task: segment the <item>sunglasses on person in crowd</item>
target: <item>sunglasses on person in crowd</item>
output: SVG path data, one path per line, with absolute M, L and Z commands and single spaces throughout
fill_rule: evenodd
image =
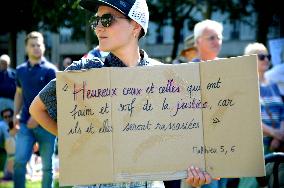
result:
M 271 55 L 269 54 L 265 55 L 267 54 L 258 54 L 259 61 L 260 59 L 261 61 L 265 60 L 266 57 L 270 62 L 271 58 Z
M 4 115 L 3 118 L 4 119 L 12 118 L 12 116 L 10 115 Z
M 94 31 L 98 25 L 100 21 L 102 25 L 104 27 L 110 27 L 115 20 L 116 19 L 130 19 L 126 17 L 124 17 L 114 16 L 114 15 L 107 13 L 109 14 L 104 14 L 100 17 L 101 16 L 93 16 L 90 20 L 91 27 Z
M 205 39 L 209 41 L 212 41 L 219 40 L 217 41 L 222 40 L 222 36 L 218 35 L 212 35 L 210 36 L 205 36 Z

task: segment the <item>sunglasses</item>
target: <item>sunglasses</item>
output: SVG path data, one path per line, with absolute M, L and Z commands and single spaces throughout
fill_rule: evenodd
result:
M 212 35 L 210 36 L 206 36 L 205 39 L 209 41 L 220 40 L 222 40 L 222 36 L 216 35 Z
M 258 54 L 259 61 L 260 59 L 261 61 L 265 60 L 266 57 L 269 61 L 271 60 L 271 56 L 269 53 L 268 55 L 264 54 Z
M 104 27 L 110 27 L 113 23 L 115 20 L 116 19 L 130 19 L 126 17 L 124 17 L 114 16 L 114 15 L 107 13 L 109 14 L 104 14 L 100 17 L 101 16 L 93 16 L 90 20 L 91 27 L 94 31 L 95 30 L 99 23 L 100 21 L 102 25 Z
M 4 115 L 3 118 L 6 119 L 13 117 L 10 115 Z

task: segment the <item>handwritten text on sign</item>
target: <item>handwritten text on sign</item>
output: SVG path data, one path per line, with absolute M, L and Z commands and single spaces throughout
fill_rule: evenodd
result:
M 186 178 L 186 167 L 191 164 L 204 168 L 216 177 L 249 176 L 264 175 L 261 133 L 259 115 L 256 61 L 255 56 L 247 56 L 216 61 L 190 64 L 129 68 L 109 68 L 95 69 L 83 72 L 62 72 L 57 74 L 58 119 L 59 131 L 59 141 L 61 164 L 61 174 L 60 181 L 62 185 L 88 184 L 138 180 L 160 180 Z M 248 170 L 247 162 L 241 160 L 240 155 L 253 164 Z M 81 168 L 85 175 L 77 174 Z M 226 168 L 226 163 L 230 164 L 230 169 Z M 233 169 L 231 160 L 235 162 Z M 241 133 L 243 139 L 238 139 Z M 251 138 L 257 138 L 252 143 Z

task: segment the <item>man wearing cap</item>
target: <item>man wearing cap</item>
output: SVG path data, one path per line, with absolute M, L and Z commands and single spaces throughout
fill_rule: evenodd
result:
M 126 67 L 147 66 L 160 65 L 161 63 L 148 57 L 147 53 L 143 50 L 139 48 L 139 39 L 146 35 L 149 21 L 149 14 L 146 0 L 81 0 L 80 5 L 84 8 L 96 14 L 90 19 L 91 27 L 95 32 L 99 41 L 99 49 L 109 53 L 104 60 L 95 57 L 89 60 L 83 59 L 70 65 L 66 70 L 75 70 L 108 67 Z M 35 98 L 30 107 L 30 112 L 34 119 L 40 123 L 40 125 L 53 134 L 57 135 L 57 122 L 57 114 L 56 81 L 54 78 Z M 124 187 L 132 188 L 153 187 L 151 182 L 135 181 L 137 182 L 130 182 L 111 184 L 102 184 L 98 186 L 101 188 L 113 187 L 117 188 Z M 204 176 L 200 170 L 193 169 L 194 175 L 190 169 L 188 173 L 192 175 L 188 182 L 197 186 L 211 181 L 211 177 L 207 174 Z
M 184 41 L 184 45 L 183 49 L 180 53 L 179 57 L 178 58 L 174 60 L 172 64 L 176 64 L 187 63 L 193 59 L 193 58 L 197 57 L 197 50 L 195 46 L 194 45 L 194 37 L 195 36 L 191 35 L 187 37 L 186 38 Z
M 14 70 L 13 70 L 9 67 L 10 65 L 10 58 L 8 55 L 4 54 L 0 56 L 0 111 L 1 111 L 6 108 L 9 108 L 13 109 L 14 105 L 13 101 L 16 89 L 15 74 Z M 1 117 L 0 120 L 2 119 Z

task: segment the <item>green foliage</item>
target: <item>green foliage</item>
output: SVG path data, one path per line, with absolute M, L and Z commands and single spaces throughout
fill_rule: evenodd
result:
M 149 0 L 148 3 L 149 8 L 150 12 L 150 20 L 157 23 L 161 25 L 174 25 L 176 21 L 177 22 L 184 22 L 186 18 L 187 19 L 194 20 L 194 19 L 191 15 L 194 6 L 196 5 L 195 0 L 158 0 L 160 1 L 154 0 Z
M 241 19 L 245 15 L 249 15 L 248 6 L 250 0 L 149 0 L 148 3 L 150 11 L 150 20 L 158 24 L 158 28 L 157 32 L 160 32 L 162 26 L 171 25 L 174 29 L 174 45 L 172 53 L 172 59 L 176 57 L 177 51 L 177 47 L 179 43 L 180 39 L 180 34 L 185 24 L 189 30 L 193 30 L 194 25 L 199 21 L 205 19 L 210 19 L 213 12 L 227 13 L 228 17 L 228 20 L 233 21 Z M 201 20 L 197 20 L 198 17 Z
M 41 182 L 39 181 L 32 181 L 34 182 L 30 181 L 27 181 L 26 184 L 26 188 L 40 188 L 41 186 Z M 0 181 L 0 187 L 3 188 L 13 188 L 13 182 L 11 181 Z M 3 172 L 0 172 L 0 178 L 4 177 L 3 176 Z
M 59 28 L 62 27 L 73 28 L 74 32 L 73 39 L 83 38 L 85 31 L 85 13 L 79 5 L 79 0 L 72 0 L 74 1 L 68 0 L 33 0 L 33 7 L 34 17 L 39 18 L 38 22 L 40 29 L 51 30 L 49 31 L 58 32 Z
M 7 2 L 7 8 L 0 12 L 0 19 L 1 23 L 3 23 L 5 27 L 1 27 L 1 33 L 26 31 L 29 32 L 33 30 L 38 30 L 42 29 L 47 30 L 54 32 L 58 32 L 60 27 L 66 27 L 73 28 L 75 33 L 77 35 L 84 36 L 85 24 L 85 12 L 79 5 L 79 0 L 24 0 L 26 1 Z M 74 37 L 78 39 L 78 36 Z
M 150 12 L 150 20 L 158 24 L 158 28 L 157 32 L 160 32 L 161 28 L 166 25 L 171 25 L 174 29 L 174 45 L 172 53 L 172 58 L 173 60 L 176 56 L 181 35 L 180 34 L 182 29 L 187 22 L 188 29 L 192 29 L 194 25 L 196 22 L 195 17 L 192 16 L 194 8 L 196 4 L 196 0 L 149 0 L 148 3 L 149 8 Z
M 173 38 L 175 42 L 172 57 L 174 57 L 177 51 L 177 46 L 180 40 L 180 34 L 183 27 L 186 26 L 192 30 L 196 22 L 201 21 L 195 19 L 210 19 L 213 12 L 220 12 L 227 16 L 229 22 L 241 21 L 245 21 L 246 17 L 252 13 L 257 13 L 257 39 L 260 41 L 266 41 L 268 31 L 271 26 L 283 25 L 283 17 L 281 1 L 275 0 L 268 1 L 260 0 L 147 0 L 150 11 L 150 20 L 158 24 L 158 32 L 161 31 L 162 26 L 171 25 L 174 29 L 175 34 Z M 89 30 L 86 23 L 91 14 L 79 7 L 79 0 L 23 0 L 21 1 L 7 1 L 0 12 L 0 17 L 1 27 L 0 34 L 7 33 L 15 33 L 22 31 L 29 31 L 43 29 L 58 32 L 61 27 L 65 27 L 72 28 L 73 32 L 72 38 L 76 40 L 86 37 L 86 30 Z M 96 37 L 87 35 L 87 40 L 96 41 Z M 284 30 L 281 26 L 280 36 L 284 36 Z
M 30 180 L 26 181 L 26 188 L 40 188 L 41 186 L 41 181 L 28 181 Z M 3 188 L 13 188 L 13 182 L 11 181 L 5 181 L 7 182 L 2 181 L 1 183 L 0 181 L 0 187 Z M 72 188 L 72 186 L 66 186 L 60 187 L 57 179 L 56 179 L 54 184 L 54 188 Z M 0 177 L 4 176 L 3 175 L 3 173 L 0 173 Z

